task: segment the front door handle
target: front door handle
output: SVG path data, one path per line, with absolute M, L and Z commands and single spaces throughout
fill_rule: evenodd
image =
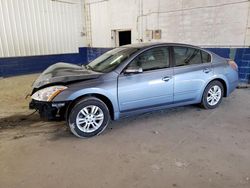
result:
M 203 69 L 203 71 L 204 73 L 208 73 L 212 71 L 210 70 L 212 69 L 207 68 Z
M 168 76 L 164 77 L 161 79 L 166 82 L 167 82 L 172 78 Z

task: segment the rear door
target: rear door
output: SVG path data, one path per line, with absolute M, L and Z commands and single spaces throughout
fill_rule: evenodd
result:
M 167 47 L 155 47 L 144 52 L 139 55 L 129 64 L 127 68 L 142 68 L 144 72 L 140 73 L 128 74 L 121 73 L 118 79 L 118 96 L 120 111 L 128 111 L 147 107 L 151 107 L 156 106 L 173 103 L 173 68 L 170 67 L 169 48 Z
M 177 103 L 179 102 L 198 101 L 199 97 L 203 91 L 204 86 L 207 82 L 213 75 L 213 72 L 211 64 L 211 55 L 206 52 L 202 50 L 190 47 L 182 46 L 174 46 L 172 52 L 173 50 L 174 68 L 174 102 Z

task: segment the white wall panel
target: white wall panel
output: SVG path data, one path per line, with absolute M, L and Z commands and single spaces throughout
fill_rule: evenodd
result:
M 73 53 L 78 52 L 79 47 L 84 46 L 84 37 L 80 36 L 83 30 L 82 7 L 82 0 L 59 0 L 61 1 L 53 0 L 0 0 L 0 57 L 26 56 L 35 55 L 60 54 L 61 53 Z
M 107 2 L 105 1 L 101 2 L 103 3 L 96 3 L 87 5 L 90 6 L 91 25 L 92 29 L 91 28 L 92 34 L 92 42 L 95 46 L 96 47 L 106 47 L 111 45 L 111 36 L 110 23 L 109 10 L 107 6 Z M 98 28 L 96 27 L 96 23 L 98 23 Z M 94 22 L 94 26 L 93 24 Z
M 143 39 L 144 43 L 148 41 L 148 37 L 146 37 L 146 30 L 162 29 L 162 38 L 158 40 L 152 40 L 150 41 L 163 42 L 175 42 L 190 43 L 196 45 L 207 46 L 205 45 L 218 46 L 246 46 L 250 45 L 250 34 L 247 35 L 247 31 L 250 26 L 248 20 L 250 2 L 247 0 L 167 0 L 112 0 L 105 1 L 101 0 L 86 0 L 93 5 L 91 5 L 91 15 L 94 15 L 95 19 L 92 19 L 92 37 L 96 39 L 92 41 L 94 47 L 111 47 L 107 44 L 112 44 L 111 39 L 111 30 L 117 30 L 132 29 L 132 43 L 135 43 Z

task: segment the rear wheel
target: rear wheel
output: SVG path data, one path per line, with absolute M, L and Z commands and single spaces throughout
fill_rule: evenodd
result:
M 202 101 L 202 106 L 206 109 L 213 109 L 217 107 L 221 102 L 224 94 L 224 90 L 223 86 L 221 82 L 216 80 L 217 81 L 211 81 L 213 82 L 209 83 L 205 90 L 203 94 Z
M 68 122 L 70 128 L 72 133 L 78 137 L 85 138 L 94 136 L 100 134 L 107 126 L 110 120 L 110 116 L 109 111 L 105 103 L 99 99 L 97 98 L 91 97 L 87 97 L 89 98 L 85 98 L 74 105 L 69 115 Z

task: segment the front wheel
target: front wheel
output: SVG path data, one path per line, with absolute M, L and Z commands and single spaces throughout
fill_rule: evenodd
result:
M 221 102 L 224 94 L 224 90 L 223 86 L 221 82 L 216 80 L 217 81 L 211 81 L 213 82 L 209 83 L 205 90 L 203 94 L 202 101 L 202 106 L 206 109 L 213 109 L 217 107 Z
M 109 111 L 105 103 L 99 99 L 97 98 L 91 97 L 87 97 L 89 98 L 85 98 L 74 105 L 69 115 L 68 122 L 71 132 L 78 137 L 83 138 L 91 137 L 97 135 L 99 135 L 107 126 L 110 120 L 110 116 Z

